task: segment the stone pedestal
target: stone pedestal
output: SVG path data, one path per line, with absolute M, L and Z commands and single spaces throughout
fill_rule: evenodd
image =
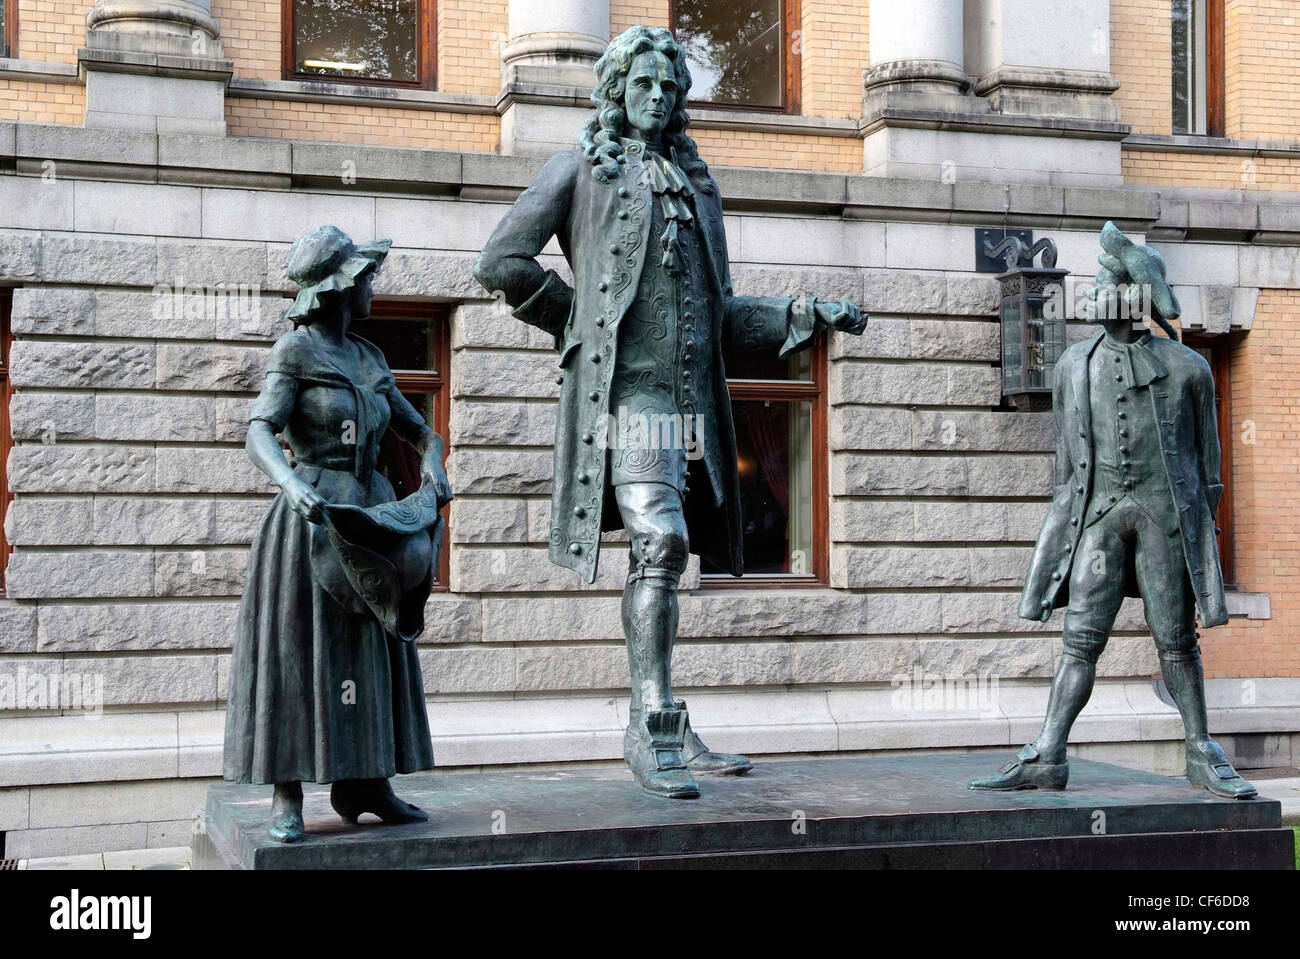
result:
M 1070 787 L 1062 792 L 975 792 L 965 786 L 970 777 L 991 773 L 1010 752 L 766 762 L 744 777 L 702 780 L 699 800 L 667 800 L 644 793 L 625 769 L 566 771 L 558 769 L 487 773 L 423 773 L 394 780 L 397 793 L 430 813 L 429 823 L 384 827 L 369 815 L 357 826 L 345 825 L 329 807 L 327 786 L 304 786 L 307 838 L 289 846 L 268 839 L 271 786 L 211 786 L 202 833 L 194 837 L 194 869 L 334 869 L 580 866 L 600 868 L 1210 868 L 1294 868 L 1294 836 L 1282 823 L 1279 802 L 1221 800 L 1180 780 L 1072 758 Z
M 87 46 L 78 52 L 79 69 L 86 80 L 86 126 L 166 133 L 188 133 L 221 136 L 225 135 L 225 89 L 233 71 L 232 63 L 224 58 L 217 22 L 212 17 L 208 0 L 101 0 L 87 13 Z
M 609 0 L 509 0 L 509 38 L 502 50 L 502 89 L 497 103 L 502 119 L 502 153 L 514 155 L 548 155 L 575 147 L 577 134 L 591 113 L 589 96 L 594 84 L 593 67 L 609 41 Z

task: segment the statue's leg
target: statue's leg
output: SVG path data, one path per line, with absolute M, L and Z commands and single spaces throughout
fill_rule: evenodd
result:
M 629 724 L 625 738 L 625 758 L 644 789 L 673 798 L 692 798 L 699 795 L 698 786 L 686 768 L 682 753 L 687 714 L 675 704 L 671 680 L 671 655 L 677 632 L 679 613 L 677 587 L 689 556 L 687 531 L 680 492 L 665 483 L 634 483 L 615 487 L 615 499 L 631 543 L 629 573 L 623 596 L 622 615 L 631 675 L 631 699 Z
M 271 838 L 279 842 L 290 843 L 302 840 L 305 830 L 302 815 L 303 794 L 300 782 L 290 782 L 276 783 L 274 787 L 270 826 L 268 831 Z
M 1230 798 L 1253 798 L 1257 790 L 1235 771 L 1221 747 L 1209 737 L 1204 678 L 1195 620 L 1195 599 L 1190 579 L 1186 571 L 1180 532 L 1168 536 L 1152 523 L 1140 538 L 1136 569 L 1138 582 L 1147 621 L 1156 642 L 1164 680 L 1184 722 L 1187 759 L 1187 777 L 1193 784 L 1203 786 L 1214 794 Z
M 987 789 L 1064 788 L 1068 780 L 1067 743 L 1072 725 L 1090 698 L 1095 681 L 1096 665 L 1123 600 L 1123 584 L 1126 543 L 1118 518 L 1115 512 L 1085 530 L 1076 549 L 1069 582 L 1069 602 L 1064 623 L 1062 655 L 1051 687 L 1044 723 L 1035 740 L 1021 749 L 1017 759 L 1004 765 L 995 776 L 970 781 L 970 787 Z

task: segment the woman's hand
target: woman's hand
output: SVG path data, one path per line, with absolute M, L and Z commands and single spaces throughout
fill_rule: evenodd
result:
M 318 525 L 322 522 L 324 508 L 326 503 L 313 486 L 301 477 L 295 474 L 287 479 L 282 485 L 282 491 L 287 498 L 292 509 L 309 522 Z

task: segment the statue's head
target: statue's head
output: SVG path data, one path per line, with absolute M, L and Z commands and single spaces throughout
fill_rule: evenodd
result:
M 695 143 L 685 132 L 689 119 L 685 109 L 691 78 L 684 51 L 667 29 L 637 25 L 614 38 L 595 66 L 597 81 L 591 97 L 597 109 L 578 138 L 586 156 L 593 165 L 593 177 L 605 183 L 619 176 L 622 150 L 617 138 L 657 139 L 676 152 L 678 163 L 701 187 L 708 187 L 708 169 L 700 159 Z
M 311 325 L 328 312 L 340 309 L 346 302 L 354 319 L 366 318 L 371 310 L 373 277 L 383 263 L 392 241 L 384 239 L 359 247 L 337 227 L 326 225 L 297 239 L 290 248 L 287 269 L 288 278 L 302 287 L 286 316 L 296 325 Z

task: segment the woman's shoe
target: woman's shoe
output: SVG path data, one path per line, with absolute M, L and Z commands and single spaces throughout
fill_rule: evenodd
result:
M 330 799 L 332 807 L 348 823 L 357 824 L 360 815 L 367 812 L 376 815 L 386 824 L 401 824 L 428 821 L 428 814 L 416 806 L 401 799 L 393 793 L 389 779 L 345 780 L 332 783 Z
M 305 834 L 305 828 L 302 816 L 302 798 L 301 783 L 275 784 L 274 790 L 271 820 L 268 832 L 273 840 L 284 843 L 292 843 L 301 840 Z
M 1021 749 L 1017 758 L 1003 765 L 996 776 L 971 780 L 968 784 L 969 788 L 996 790 L 1041 789 L 1064 790 L 1068 780 L 1068 762 L 1049 764 L 1039 762 L 1040 755 L 1035 744 L 1031 742 Z
M 688 769 L 682 754 L 687 715 L 683 709 L 646 711 L 643 719 L 634 713 L 625 734 L 625 759 L 639 784 L 650 793 L 668 798 L 698 798 L 700 789 Z
M 1186 770 L 1188 780 L 1194 785 L 1204 787 L 1213 794 L 1224 798 L 1241 799 L 1256 798 L 1257 789 L 1241 777 L 1230 763 L 1219 745 L 1211 740 L 1207 739 L 1199 742 L 1187 744 L 1187 757 Z

